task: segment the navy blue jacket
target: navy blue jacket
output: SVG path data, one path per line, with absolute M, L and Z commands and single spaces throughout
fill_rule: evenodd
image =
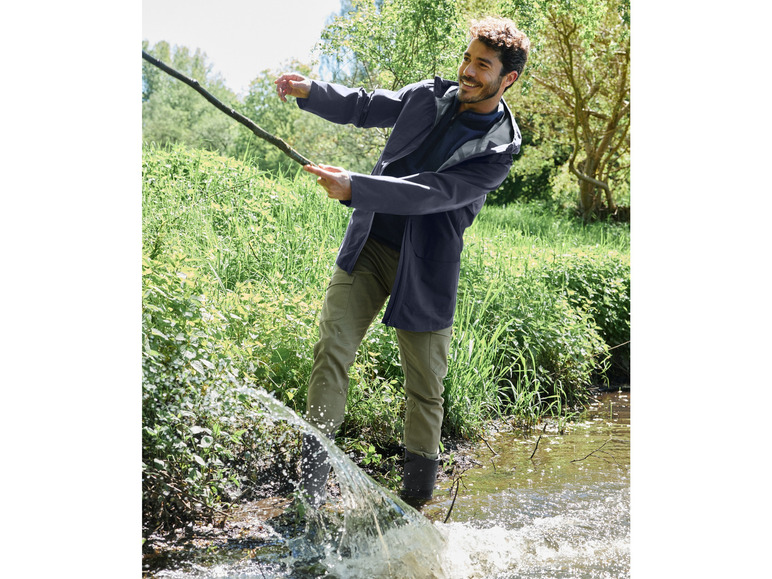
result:
M 374 213 L 407 215 L 397 274 L 383 320 L 384 324 L 411 331 L 434 331 L 452 326 L 455 309 L 464 232 L 483 206 L 486 196 L 503 182 L 520 147 L 521 135 L 512 115 L 503 100 L 498 105 L 505 113 L 484 137 L 467 141 L 435 172 L 424 172 L 399 178 L 382 175 L 388 165 L 415 150 L 451 104 L 459 87 L 456 82 L 436 78 L 406 86 L 397 92 L 379 89 L 369 93 L 362 89 L 350 89 L 336 84 L 314 81 L 307 99 L 296 99 L 300 108 L 339 124 L 351 124 L 364 128 L 394 128 L 371 175 L 351 173 L 352 199 L 347 204 L 354 209 L 335 263 L 350 274 L 369 235 Z

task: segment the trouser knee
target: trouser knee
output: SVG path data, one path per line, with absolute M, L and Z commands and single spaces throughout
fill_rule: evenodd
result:
M 314 363 L 308 387 L 308 393 L 306 409 L 306 419 L 312 424 L 327 435 L 331 437 L 343 422 L 349 382 L 348 371 L 354 359 L 356 351 L 356 346 L 346 346 L 340 339 L 336 339 L 335 333 L 328 328 L 320 327 L 320 338 L 314 348 Z

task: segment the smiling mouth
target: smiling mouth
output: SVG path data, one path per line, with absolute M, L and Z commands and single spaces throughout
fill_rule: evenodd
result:
M 467 88 L 478 88 L 479 85 L 472 83 L 467 80 L 462 78 L 461 80 L 460 78 L 460 84 L 463 86 Z

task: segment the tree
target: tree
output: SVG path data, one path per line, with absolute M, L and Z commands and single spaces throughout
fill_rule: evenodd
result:
M 297 143 L 295 128 L 302 113 L 298 108 L 281 102 L 277 96 L 274 81 L 278 75 L 266 69 L 251 81 L 248 92 L 239 108 L 240 112 L 268 132 L 284 139 L 292 146 L 315 162 L 320 162 L 313 154 Z M 276 148 L 247 131 L 241 131 L 237 143 L 237 151 L 241 154 L 248 153 L 250 157 L 259 159 L 260 168 L 274 172 L 294 169 L 293 162 Z M 293 64 L 293 69 L 302 74 L 308 74 L 304 67 Z
M 322 33 L 322 52 L 327 55 L 337 55 L 339 65 L 365 77 L 349 79 L 354 81 L 361 80 L 369 88 L 386 88 L 392 90 L 437 75 L 454 77 L 465 41 L 465 32 L 461 26 L 456 0 L 354 0 L 350 11 L 334 19 Z M 349 55 L 349 60 L 344 61 L 342 55 Z
M 542 0 L 513 0 L 499 3 L 500 10 L 517 21 L 532 39 L 532 51 L 529 59 L 528 76 L 534 88 L 519 104 L 524 110 L 555 118 L 557 126 L 564 125 L 563 138 L 558 130 L 554 135 L 567 141 L 571 148 L 568 167 L 579 183 L 579 210 L 586 221 L 603 210 L 616 211 L 615 186 L 627 181 L 629 172 L 630 74 L 629 0 L 564 0 L 557 2 Z
M 161 144 L 179 142 L 189 146 L 214 150 L 224 153 L 232 150 L 239 130 L 235 123 L 213 107 L 189 87 L 143 60 L 142 65 L 143 84 L 142 105 L 143 141 Z M 206 54 L 197 49 L 193 54 L 187 47 L 170 47 L 168 43 L 161 41 L 151 48 L 143 40 L 143 50 L 184 74 L 199 81 L 214 96 L 226 103 L 235 102 L 236 95 L 226 87 L 222 78 L 212 74 L 212 66 L 207 61 Z

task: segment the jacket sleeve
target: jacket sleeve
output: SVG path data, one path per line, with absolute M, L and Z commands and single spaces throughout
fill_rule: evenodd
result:
M 315 114 L 329 121 L 339 124 L 351 124 L 363 128 L 386 128 L 394 125 L 404 105 L 405 97 L 414 85 L 410 85 L 397 92 L 381 89 L 377 89 L 369 93 L 362 88 L 353 89 L 336 84 L 319 81 L 312 81 L 311 87 L 308 98 L 298 98 L 296 102 L 301 109 Z
M 420 215 L 449 211 L 466 206 L 499 187 L 506 177 L 511 167 L 512 157 L 506 154 L 498 154 L 468 160 L 438 172 L 424 172 L 400 178 L 385 176 L 351 173 L 352 199 L 346 204 L 354 208 L 371 212 L 401 215 Z

